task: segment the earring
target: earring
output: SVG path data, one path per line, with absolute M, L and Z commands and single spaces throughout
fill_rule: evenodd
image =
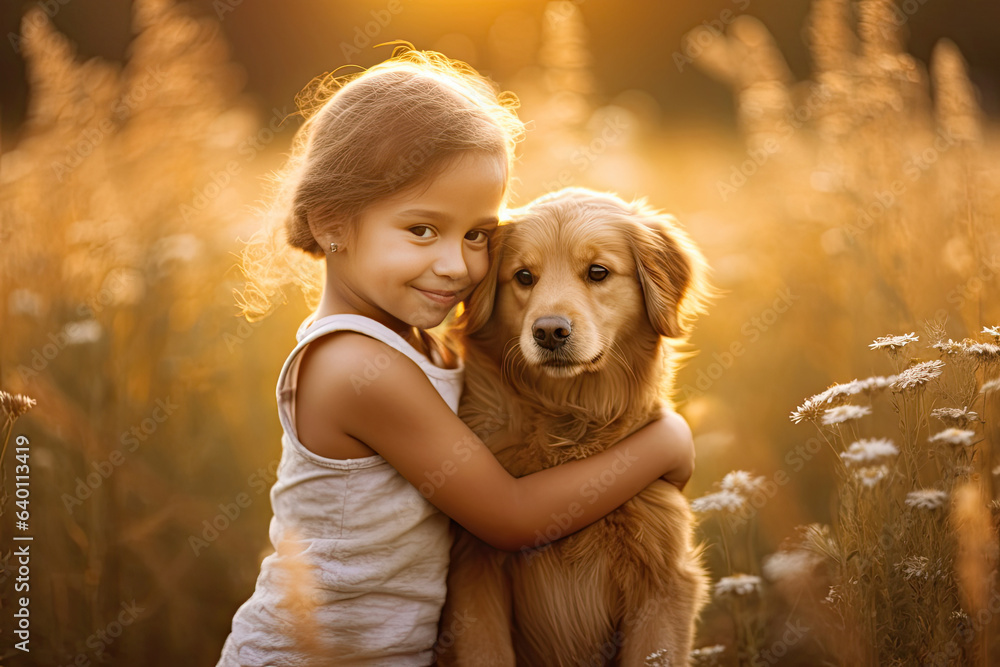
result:
M 339 248 L 338 244 L 334 242 L 331 242 L 330 247 L 330 253 L 334 253 L 338 252 Z

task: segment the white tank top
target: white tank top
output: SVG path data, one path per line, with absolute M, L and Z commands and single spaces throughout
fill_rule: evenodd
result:
M 383 341 L 396 351 L 376 360 L 370 373 L 355 380 L 360 384 L 376 381 L 379 369 L 402 354 L 417 363 L 452 410 L 457 411 L 465 365 L 450 370 L 435 365 L 401 336 L 379 322 L 360 315 L 340 314 L 303 322 L 297 333 L 298 342 L 281 369 L 277 386 L 278 413 L 283 430 L 281 460 L 270 496 L 274 514 L 268 535 L 276 551 L 264 559 L 253 595 L 237 611 L 218 666 L 311 665 L 295 636 L 295 629 L 306 630 L 320 654 L 340 665 L 431 665 L 434 661 L 433 649 L 445 593 L 451 538 L 449 518 L 433 506 L 380 455 L 344 460 L 321 457 L 307 449 L 296 437 L 294 411 L 297 374 L 303 348 L 316 339 L 333 331 L 353 330 Z M 288 609 L 286 593 L 305 577 L 311 581 L 312 612 L 307 619 Z M 296 562 L 308 565 L 303 575 Z M 289 548 L 301 551 L 297 557 L 289 554 Z M 296 541 L 281 545 L 285 537 Z

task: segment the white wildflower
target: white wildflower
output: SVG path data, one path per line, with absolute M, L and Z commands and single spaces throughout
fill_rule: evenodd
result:
M 1000 325 L 996 325 L 998 326 L 988 327 L 984 326 L 983 330 L 980 333 L 984 334 L 993 336 L 998 343 L 1000 343 Z
M 947 341 L 940 341 L 932 345 L 933 348 L 938 350 L 941 354 L 950 355 L 957 354 L 965 351 L 966 347 L 965 343 L 953 341 L 950 337 Z
M 1000 390 L 1000 378 L 996 378 L 984 383 L 980 389 L 980 393 L 987 394 L 995 392 Z
M 896 351 L 911 342 L 917 342 L 920 338 L 915 335 L 915 331 L 908 334 L 893 336 L 884 336 L 876 339 L 873 343 L 869 345 L 869 349 L 887 349 L 891 351 Z
M 796 424 L 807 420 L 814 421 L 820 418 L 825 408 L 823 402 L 818 400 L 816 396 L 809 398 L 800 406 L 790 414 L 790 420 Z
M 720 659 L 725 651 L 725 645 L 713 645 L 692 650 L 689 655 L 692 667 L 717 667 L 720 663 Z
M 42 314 L 44 307 L 42 297 L 37 293 L 28 289 L 19 288 L 11 291 L 8 296 L 8 311 L 12 314 L 23 314 L 38 317 Z
M 846 398 L 862 392 L 864 387 L 861 381 L 856 379 L 850 382 L 833 385 L 823 392 L 823 395 L 826 396 L 827 402 L 833 402 L 841 397 Z
M 669 655 L 669 651 L 666 649 L 660 649 L 648 655 L 644 660 L 643 667 L 672 667 Z
M 928 579 L 930 574 L 928 570 L 930 561 L 926 556 L 908 556 L 898 563 L 895 564 L 895 569 L 902 572 L 904 580 L 909 581 L 913 579 Z
M 902 571 L 904 580 L 919 579 L 923 579 L 927 578 L 927 567 L 930 560 L 924 556 L 910 556 L 895 565 L 897 570 Z
M 883 390 L 891 385 L 898 377 L 894 375 L 889 376 L 873 376 L 857 382 L 863 392 L 867 393 L 871 393 L 878 390 Z
M 854 473 L 854 477 L 864 486 L 868 488 L 873 488 L 889 474 L 889 468 L 884 465 L 866 467 L 857 469 Z
M 952 427 L 941 431 L 929 438 L 929 442 L 942 442 L 950 445 L 967 447 L 972 445 L 975 437 L 975 432 L 971 430 L 961 429 Z
M 706 513 L 716 511 L 739 512 L 745 505 L 746 499 L 743 495 L 731 491 L 723 490 L 717 492 L 708 494 L 692 501 L 691 506 L 692 511 L 699 513 Z
M 63 328 L 60 335 L 67 345 L 78 345 L 92 343 L 98 341 L 102 334 L 103 329 L 97 320 L 91 319 L 67 323 Z
M 761 489 L 766 480 L 763 476 L 755 476 L 746 471 L 740 470 L 736 470 L 729 473 L 724 477 L 720 485 L 721 491 L 730 491 L 748 497 L 757 491 Z
M 989 343 L 974 343 L 967 346 L 966 353 L 981 361 L 992 361 L 1000 358 L 1000 345 Z
M 824 411 L 822 421 L 823 425 L 831 425 L 850 420 L 858 419 L 864 416 L 871 414 L 871 408 L 864 406 L 860 406 L 849 404 L 832 408 Z
M 845 385 L 834 385 L 823 391 L 810 397 L 789 416 L 793 423 L 799 423 L 805 420 L 815 421 L 821 417 L 824 410 L 831 406 L 841 404 L 848 400 L 851 382 Z
M 947 492 L 936 489 L 920 489 L 907 494 L 905 501 L 905 505 L 916 508 L 932 510 L 939 508 L 944 504 L 948 497 Z
M 171 235 L 158 239 L 153 246 L 153 252 L 161 265 L 171 261 L 182 263 L 188 263 L 196 259 L 202 251 L 203 242 L 196 236 L 189 233 Z
M 757 576 L 744 574 L 738 574 L 721 578 L 715 585 L 715 597 L 720 598 L 747 596 L 754 594 L 759 594 L 761 590 L 761 578 Z
M 891 387 L 895 391 L 901 391 L 912 388 L 922 386 L 931 380 L 940 376 L 943 371 L 944 363 L 939 360 L 931 360 L 933 361 L 920 362 L 913 365 L 899 373 L 896 380 Z
M 978 421 L 978 415 L 975 411 L 970 411 L 967 406 L 961 409 L 955 408 L 937 408 L 931 411 L 931 416 L 936 417 L 948 426 L 964 427 L 970 422 Z
M 810 575 L 815 567 L 822 562 L 822 557 L 813 552 L 802 549 L 778 551 L 766 557 L 762 565 L 763 574 L 769 581 L 776 582 L 783 579 L 804 577 Z
M 848 465 L 855 464 L 873 464 L 898 455 L 899 451 L 890 439 L 861 439 L 851 444 L 847 451 L 841 453 L 840 455 Z

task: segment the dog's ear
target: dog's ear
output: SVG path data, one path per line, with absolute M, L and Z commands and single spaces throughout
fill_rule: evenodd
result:
M 701 309 L 696 273 L 704 263 L 700 253 L 671 216 L 636 212 L 628 223 L 630 242 L 649 320 L 657 333 L 668 338 L 679 338 L 687 333 L 687 320 Z
M 499 268 L 502 257 L 502 251 L 504 232 L 504 224 L 495 229 L 490 238 L 489 259 L 489 269 L 486 276 L 466 299 L 461 304 L 461 310 L 457 315 L 455 321 L 456 328 L 462 331 L 464 335 L 470 335 L 484 327 L 491 317 L 494 305 L 498 281 Z

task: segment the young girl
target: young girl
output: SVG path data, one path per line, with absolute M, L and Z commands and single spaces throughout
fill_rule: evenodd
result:
M 568 535 L 608 514 L 661 475 L 682 487 L 693 469 L 692 435 L 681 418 L 670 412 L 603 453 L 515 479 L 455 414 L 462 388 L 462 360 L 425 330 L 439 325 L 488 272 L 488 243 L 506 197 L 514 146 L 522 129 L 512 109 L 516 103 L 466 66 L 434 53 L 402 52 L 345 83 L 302 126 L 283 184 L 288 195 L 287 238 L 291 245 L 325 260 L 325 281 L 318 309 L 297 331 L 298 342 L 281 369 L 277 387 L 278 413 L 283 430 L 281 463 L 270 495 L 274 513 L 269 534 L 276 551 L 264 559 L 254 594 L 237 610 L 219 665 L 431 665 L 445 587 L 451 539 L 449 517 L 489 544 L 508 551 L 533 546 L 558 515 Z M 615 478 L 594 500 L 587 480 Z M 274 259 L 260 256 L 266 270 Z

